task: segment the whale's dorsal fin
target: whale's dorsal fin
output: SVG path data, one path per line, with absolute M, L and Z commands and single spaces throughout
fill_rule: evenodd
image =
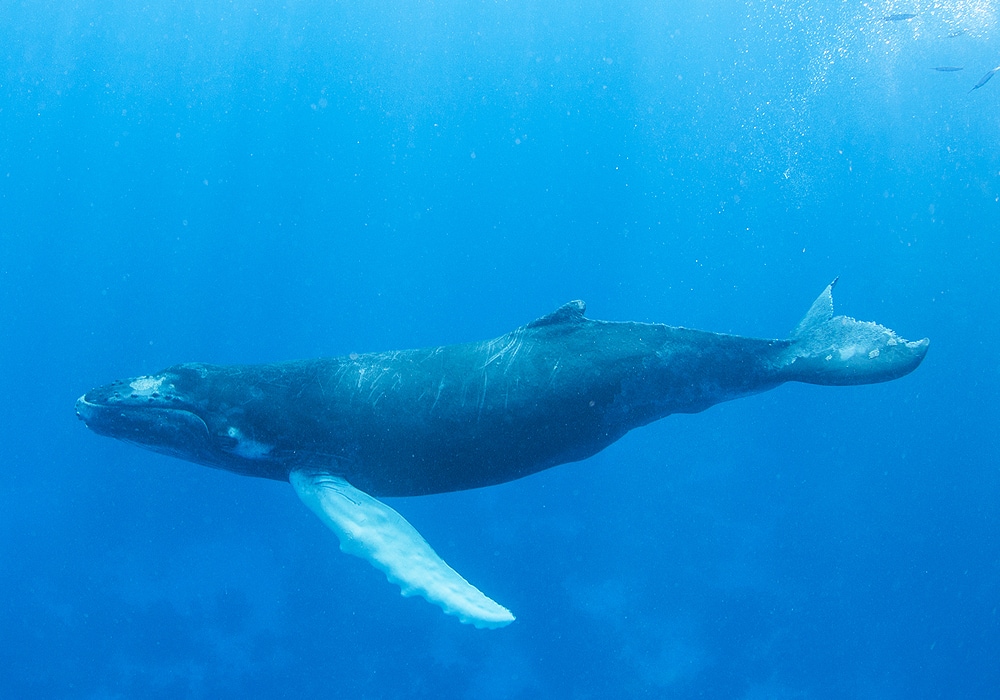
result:
M 583 320 L 586 309 L 586 304 L 581 300 L 574 300 L 563 305 L 554 311 L 527 324 L 525 328 L 536 328 L 551 325 L 577 322 Z
M 813 303 L 804 317 L 792 333 L 791 338 L 796 339 L 803 337 L 811 330 L 828 321 L 833 317 L 833 309 L 832 290 L 839 279 L 839 276 L 830 283 Z
M 460 621 L 481 628 L 496 628 L 506 626 L 515 619 L 508 610 L 485 595 L 444 562 L 416 530 L 393 509 L 330 473 L 295 470 L 290 473 L 289 480 L 301 499 L 339 538 L 342 551 L 364 559 L 383 572 L 389 581 L 400 585 L 402 596 L 418 595 L 439 606 L 448 614 L 458 617 Z

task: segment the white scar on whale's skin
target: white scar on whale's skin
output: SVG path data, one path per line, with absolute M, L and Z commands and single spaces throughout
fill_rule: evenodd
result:
M 244 436 L 240 430 L 234 426 L 230 426 L 227 431 L 227 435 L 237 441 L 236 447 L 232 451 L 238 455 L 250 459 L 263 459 L 273 448 L 273 446 L 265 444 Z
M 130 382 L 129 386 L 137 396 L 150 396 L 159 391 L 164 381 L 164 377 L 143 376 L 135 379 Z

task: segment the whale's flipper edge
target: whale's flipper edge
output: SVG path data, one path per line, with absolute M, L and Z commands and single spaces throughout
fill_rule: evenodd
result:
M 294 470 L 290 473 L 289 481 L 301 499 L 339 538 L 342 551 L 366 560 L 385 574 L 389 581 L 400 586 L 403 596 L 419 595 L 465 623 L 481 628 L 498 628 L 510 624 L 515 618 L 508 610 L 491 599 L 469 583 L 438 556 L 422 536 L 400 515 L 392 508 L 354 487 L 341 478 L 325 472 Z

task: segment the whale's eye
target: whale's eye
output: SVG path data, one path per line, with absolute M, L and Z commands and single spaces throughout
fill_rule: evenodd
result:
M 222 448 L 231 451 L 235 450 L 239 444 L 238 431 L 236 431 L 237 435 L 233 435 L 234 428 L 230 428 L 224 433 L 217 434 L 217 440 Z

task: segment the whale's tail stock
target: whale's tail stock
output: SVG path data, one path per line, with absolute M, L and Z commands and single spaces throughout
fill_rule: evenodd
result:
M 895 379 L 910 373 L 921 363 L 929 346 L 929 339 L 907 341 L 888 328 L 873 322 L 859 321 L 846 316 L 833 316 L 832 288 L 838 283 L 836 278 L 819 296 L 791 335 L 791 344 L 784 352 L 781 359 L 783 378 L 787 381 L 795 381 L 825 385 L 851 385 L 883 382 Z

